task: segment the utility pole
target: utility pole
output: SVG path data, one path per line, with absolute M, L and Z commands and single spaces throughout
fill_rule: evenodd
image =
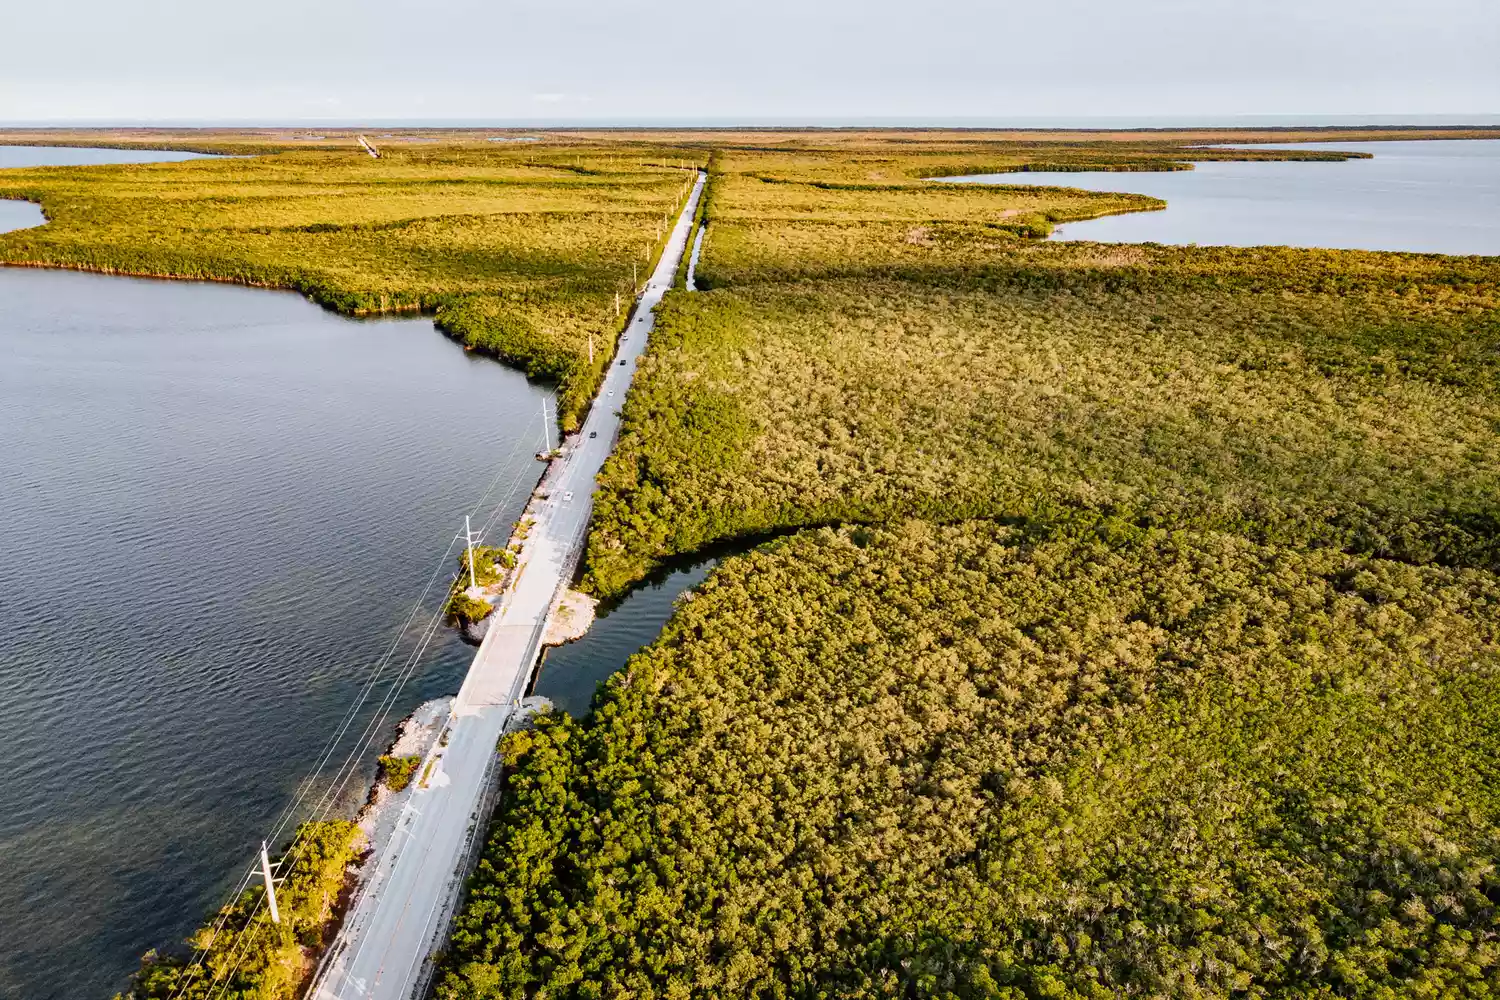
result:
M 550 435 L 548 423 L 546 400 L 544 396 L 541 401 L 542 417 L 543 445 L 543 453 L 551 452 Z
M 264 880 L 269 908 L 272 921 L 279 924 L 279 912 L 275 892 L 275 884 L 270 865 L 266 843 L 263 841 L 260 849 L 261 871 Z
M 614 314 L 617 319 L 619 317 L 621 304 L 619 294 L 617 290 L 614 294 Z
M 471 584 L 471 588 L 477 588 L 477 582 L 475 574 L 475 560 L 473 544 L 474 539 L 470 524 L 470 515 L 465 514 L 465 538 L 467 553 L 467 560 Z
M 588 336 L 588 356 L 590 365 L 594 364 L 594 336 L 592 330 L 590 330 Z
M 639 289 L 638 274 L 638 266 L 634 261 L 632 264 L 632 285 L 633 291 Z

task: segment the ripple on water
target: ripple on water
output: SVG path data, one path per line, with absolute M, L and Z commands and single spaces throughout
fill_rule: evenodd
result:
M 0 553 L 0 704 L 6 716 L 8 758 L 25 776 L 10 783 L 0 823 L 0 995 L 34 999 L 106 997 L 121 987 L 143 950 L 177 942 L 218 902 L 406 615 L 466 511 L 500 467 L 503 494 L 516 485 L 500 523 L 513 521 L 540 468 L 531 456 L 543 391 L 502 366 L 464 354 L 423 320 L 357 322 L 340 319 L 291 294 L 216 285 L 138 280 L 28 269 L 0 269 Z M 455 688 L 471 652 L 444 632 L 401 699 L 400 711 Z

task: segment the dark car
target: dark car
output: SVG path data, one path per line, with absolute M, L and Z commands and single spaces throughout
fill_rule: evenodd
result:
M 592 431 L 594 432 L 590 432 L 589 436 L 592 440 L 592 438 L 597 438 L 597 431 Z

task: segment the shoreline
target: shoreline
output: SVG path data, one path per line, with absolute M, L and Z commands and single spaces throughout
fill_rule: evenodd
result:
M 0 198 L 0 213 L 12 206 L 33 206 L 41 221 L 25 225 L 5 226 L 0 224 L 0 236 L 14 232 L 23 232 L 44 227 L 51 222 L 40 202 L 29 198 L 15 197 Z
M 700 171 L 657 259 L 656 266 L 634 306 L 628 334 L 622 336 L 599 389 L 592 396 L 583 428 L 554 452 L 526 508 L 538 515 L 516 560 L 512 582 L 456 696 L 444 732 L 419 769 L 420 810 L 409 800 L 399 824 L 404 838 L 384 852 L 312 981 L 311 997 L 338 997 L 347 984 L 373 983 L 390 962 L 405 970 L 404 977 L 382 981 L 376 1000 L 424 993 L 440 961 L 452 920 L 464 901 L 466 880 L 472 872 L 501 792 L 499 738 L 521 726 L 548 701 L 525 695 L 533 682 L 550 621 L 566 603 L 574 620 L 556 639 L 576 634 L 587 604 L 568 596 L 580 562 L 598 471 L 612 449 L 621 418 L 609 399 L 629 387 L 639 357 L 650 334 L 653 308 L 675 283 L 677 256 L 684 252 L 706 176 Z
M 396 814 L 415 788 L 416 780 L 410 780 L 400 791 L 391 788 L 384 773 L 378 767 L 364 804 L 353 819 L 366 838 L 366 857 L 361 860 L 361 875 L 369 857 L 374 857 L 394 832 Z M 453 702 L 452 696 L 444 696 L 423 702 L 397 723 L 395 736 L 382 756 L 403 757 L 416 756 L 425 759 L 440 738 L 444 722 Z

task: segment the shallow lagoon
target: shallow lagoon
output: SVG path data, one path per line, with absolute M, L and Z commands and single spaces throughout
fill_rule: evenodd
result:
M 1059 226 L 1054 239 L 1111 242 L 1248 246 L 1269 245 L 1492 255 L 1500 254 L 1500 139 L 1269 144 L 1245 148 L 1347 150 L 1373 153 L 1374 159 L 1336 162 L 1199 162 L 1191 172 L 1041 172 L 994 174 L 950 179 L 954 183 L 1050 185 L 1145 194 L 1168 201 L 1165 211 L 1120 215 Z
M 205 158 L 207 154 L 180 151 L 162 150 L 0 145 L 0 169 L 46 166 L 60 166 L 170 162 Z M 0 233 L 44 224 L 45 219 L 38 205 L 22 201 L 0 199 Z

